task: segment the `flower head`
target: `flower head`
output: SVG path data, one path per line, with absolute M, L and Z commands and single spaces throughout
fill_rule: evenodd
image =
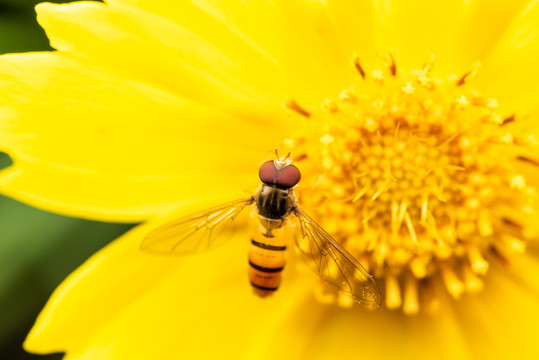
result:
M 538 266 L 524 250 L 536 237 L 538 168 L 536 124 L 537 77 L 530 72 L 537 57 L 537 6 L 465 1 L 461 3 L 308 1 L 244 2 L 144 2 L 111 0 L 104 4 L 85 2 L 62 6 L 39 5 L 38 18 L 58 52 L 2 57 L 1 143 L 14 158 L 14 165 L 1 174 L 2 191 L 55 211 L 107 220 L 150 220 L 91 258 L 58 289 L 29 336 L 25 347 L 34 351 L 67 351 L 70 358 L 171 358 L 234 354 L 235 358 L 326 358 L 345 353 L 387 357 L 393 352 L 376 344 L 382 339 L 410 357 L 479 357 L 486 353 L 503 354 L 506 344 L 527 350 L 529 317 L 537 318 L 534 276 Z M 181 260 L 149 256 L 138 250 L 144 234 L 169 219 L 253 192 L 257 185 L 256 168 L 275 147 L 291 153 L 303 177 L 297 189 L 298 203 L 371 272 L 384 290 L 385 309 L 371 314 L 350 306 L 352 301 L 316 284 L 316 277 L 303 272 L 292 252 L 282 289 L 269 299 L 259 300 L 248 291 L 243 243 L 239 240 L 212 253 Z M 438 309 L 434 315 L 410 317 L 386 309 L 401 308 L 406 315 Z M 517 304 L 507 316 L 498 314 L 508 300 Z M 485 293 L 454 300 L 483 288 Z M 413 347 L 402 341 L 411 331 Z M 497 322 L 483 322 L 495 311 Z M 486 346 L 501 337 L 501 346 Z M 482 324 L 477 333 L 470 323 Z M 518 272 L 519 282 L 509 280 Z
M 482 278 L 487 272 L 489 264 L 486 258 L 506 257 L 524 251 L 526 241 L 537 237 L 538 229 L 534 221 L 538 208 L 537 188 L 525 181 L 524 163 L 535 167 L 537 148 L 532 134 L 518 133 L 509 125 L 516 121 L 516 115 L 500 115 L 498 101 L 482 94 L 473 87 L 473 78 L 477 72 L 476 68 L 460 76 L 450 73 L 444 78 L 431 76 L 434 60 L 427 61 L 420 69 L 401 69 L 394 55 L 389 55 L 386 67 L 368 74 L 356 57 L 353 63 L 359 75 L 351 87 L 342 91 L 335 99 L 326 99 L 319 110 L 308 114 L 312 121 L 306 133 L 286 142 L 305 163 L 306 178 L 314 179 L 313 185 L 300 192 L 303 204 L 313 209 L 325 228 L 339 239 L 358 258 L 367 263 L 377 277 L 385 279 L 386 305 L 390 308 L 402 307 L 406 313 L 419 312 L 421 305 L 436 306 L 438 302 L 432 288 L 432 281 L 442 281 L 453 298 L 459 298 L 464 291 L 477 292 L 483 288 Z

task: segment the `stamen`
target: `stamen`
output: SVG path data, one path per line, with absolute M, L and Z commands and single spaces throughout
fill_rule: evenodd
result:
M 328 134 L 325 134 L 324 136 L 320 138 L 320 142 L 324 144 L 324 145 L 328 145 L 332 143 L 334 141 L 334 137 Z
M 355 56 L 353 62 L 356 69 L 362 78 L 364 79 L 366 78 L 366 74 L 360 63 L 359 57 Z
M 423 225 L 425 222 L 427 217 L 428 207 L 428 196 L 425 192 L 422 196 L 421 203 L 421 219 L 420 221 Z
M 390 52 L 388 55 L 389 65 L 388 67 L 392 76 L 395 77 L 397 74 L 397 68 L 396 63 L 394 57 Z
M 515 116 L 514 114 L 504 119 L 503 120 L 501 125 L 504 126 L 508 124 L 513 123 L 515 120 Z
M 483 281 L 476 274 L 476 273 L 471 270 L 468 264 L 463 264 L 462 269 L 463 276 L 466 289 L 468 292 L 475 293 L 480 292 L 483 288 Z
M 482 210 L 479 212 L 478 221 L 478 226 L 479 234 L 484 237 L 487 237 L 492 235 L 494 231 L 493 228 L 491 218 L 488 210 Z
M 441 266 L 442 277 L 444 281 L 446 287 L 449 293 L 457 300 L 464 291 L 464 285 L 457 277 L 453 269 L 448 266 L 446 263 Z
M 417 314 L 420 310 L 418 298 L 418 284 L 416 279 L 410 275 L 405 276 L 405 288 L 404 297 L 403 312 L 408 315 Z
M 426 262 L 426 260 L 419 257 L 415 257 L 410 263 L 410 268 L 412 272 L 415 277 L 421 279 L 425 277 L 427 273 Z
M 406 212 L 404 218 L 411 237 L 412 241 L 417 244 L 418 242 L 416 233 L 409 214 L 410 213 Z
M 521 175 L 515 175 L 510 178 L 510 187 L 514 189 L 518 189 L 520 190 L 524 189 L 526 185 L 525 180 L 525 178 Z
M 338 111 L 338 107 L 336 102 L 333 100 L 329 99 L 325 99 L 322 105 L 322 108 L 326 111 L 331 113 L 335 113 Z
M 539 167 L 539 161 L 525 156 L 518 156 L 517 159 L 519 160 L 535 166 L 538 167 Z
M 384 78 L 382 70 L 373 70 L 372 73 L 373 79 L 377 82 L 381 84 Z
M 400 308 L 402 304 L 402 300 L 401 293 L 397 278 L 391 274 L 386 277 L 386 305 L 389 309 L 393 309 Z
M 310 113 L 299 105 L 293 100 L 288 100 L 285 105 L 288 109 L 292 110 L 305 117 L 309 118 L 311 115 Z
M 511 133 L 506 133 L 500 137 L 500 141 L 505 144 L 509 144 L 513 143 L 513 137 Z
M 358 200 L 368 192 L 369 188 L 368 186 L 365 186 L 356 194 L 352 200 L 353 203 L 357 202 Z
M 409 95 L 413 93 L 415 89 L 412 85 L 412 82 L 407 82 L 406 85 L 401 88 L 401 89 L 404 93 Z
M 376 200 L 389 186 L 390 184 L 390 179 L 388 178 L 382 183 L 376 192 L 371 198 L 371 202 L 372 201 Z
M 486 106 L 492 109 L 500 107 L 499 106 L 499 104 L 497 100 L 493 98 L 489 98 L 488 100 L 487 98 L 487 102 Z
M 509 253 L 520 254 L 524 252 L 525 250 L 525 246 L 523 242 L 519 239 L 511 235 L 507 234 L 501 234 L 499 239 L 504 250 Z
M 400 308 L 408 314 L 435 309 L 441 303 L 435 293 L 435 282 L 442 282 L 447 292 L 456 299 L 464 292 L 480 292 L 491 258 L 507 264 L 526 249 L 526 239 L 539 237 L 539 228 L 531 219 L 537 218 L 539 193 L 522 165 L 539 166 L 539 157 L 535 156 L 539 142 L 533 135 L 514 131 L 515 115 L 500 115 L 498 100 L 481 95 L 470 83 L 477 71 L 477 65 L 459 78 L 439 78 L 432 74 L 433 58 L 420 69 L 404 73 L 397 65 L 396 57 L 390 54 L 383 70 L 370 71 L 368 77 L 357 56 L 353 60 L 355 70 L 361 75 L 360 86 L 352 85 L 324 101 L 324 112 L 317 112 L 319 123 L 325 125 L 292 142 L 295 154 L 309 154 L 301 170 L 316 183 L 301 192 L 301 205 L 322 221 L 321 225 L 358 260 L 385 284 L 385 303 L 388 308 Z M 336 295 L 332 302 L 348 307 L 348 301 Z M 290 108 L 297 112 L 310 114 L 293 102 Z
M 458 80 L 456 84 L 457 86 L 461 86 L 469 82 L 469 80 L 476 76 L 478 70 L 480 65 L 481 64 L 477 63 L 472 70 L 466 73 Z
M 499 114 L 493 113 L 491 115 L 487 117 L 486 122 L 488 123 L 492 123 L 498 125 L 503 125 L 503 120 Z
M 357 98 L 353 94 L 351 91 L 344 89 L 339 95 L 339 99 L 344 102 L 352 103 L 356 103 Z
M 462 95 L 455 100 L 457 105 L 457 109 L 463 109 L 470 105 L 470 103 L 466 96 Z

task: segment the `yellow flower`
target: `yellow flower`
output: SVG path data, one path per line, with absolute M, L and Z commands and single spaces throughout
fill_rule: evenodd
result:
M 196 1 L 192 2 L 111 0 L 107 4 L 84 2 L 60 6 L 38 5 L 38 17 L 57 52 L 3 56 L 0 60 L 1 121 L 2 147 L 14 158 L 14 165 L 0 174 L 0 189 L 7 194 L 56 212 L 111 221 L 149 220 L 92 257 L 56 290 L 26 341 L 27 350 L 42 353 L 65 350 L 68 359 L 284 358 L 315 359 L 344 357 L 409 358 L 537 358 L 533 327 L 539 319 L 537 273 L 537 198 L 539 159 L 537 150 L 538 38 L 539 7 L 536 2 L 310 1 Z M 252 296 L 246 277 L 246 244 L 238 239 L 217 251 L 182 259 L 150 256 L 138 250 L 145 235 L 163 221 L 254 192 L 258 184 L 257 167 L 275 147 L 292 153 L 304 177 L 297 188 L 298 202 L 374 274 L 384 293 L 384 308 L 369 313 L 318 284 L 315 276 L 304 271 L 292 252 L 281 289 L 268 300 Z

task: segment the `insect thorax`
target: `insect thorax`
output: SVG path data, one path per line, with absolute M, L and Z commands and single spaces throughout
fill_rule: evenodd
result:
M 255 195 L 255 200 L 259 216 L 262 223 L 267 229 L 277 228 L 282 226 L 284 219 L 291 211 L 294 205 L 294 197 L 292 189 L 280 189 L 276 187 L 267 185 L 262 185 Z

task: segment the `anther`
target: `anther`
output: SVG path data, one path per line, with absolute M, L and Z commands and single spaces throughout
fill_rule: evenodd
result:
M 335 113 L 338 111 L 338 107 L 336 102 L 334 100 L 326 98 L 322 104 L 322 108 L 326 111 L 327 111 L 331 113 Z
M 366 74 L 360 63 L 359 58 L 360 57 L 355 56 L 353 62 L 356 69 L 362 78 L 364 79 L 366 78 Z
M 393 55 L 391 53 L 389 54 L 388 55 L 389 63 L 388 67 L 390 71 L 391 75 L 395 77 L 397 73 L 397 68 L 395 60 Z
M 525 156 L 519 156 L 518 155 L 517 160 L 536 166 L 539 167 L 539 161 Z
M 476 64 L 473 69 L 466 73 L 457 81 L 456 86 L 461 86 L 465 84 L 476 75 L 479 67 L 479 64 Z
M 503 121 L 504 121 L 499 114 L 493 113 L 489 116 L 488 115 L 486 122 L 489 122 L 498 125 L 503 125 Z
M 357 99 L 354 94 L 350 91 L 345 89 L 339 95 L 339 99 L 342 101 L 351 103 L 355 103 Z
M 482 290 L 483 286 L 483 282 L 470 268 L 468 264 L 463 264 L 462 268 L 462 272 L 466 289 L 469 292 L 476 293 Z
M 378 82 L 380 83 L 382 82 L 384 77 L 383 74 L 382 70 L 373 70 L 372 73 L 373 79 Z
M 293 100 L 288 100 L 285 105 L 288 109 L 292 110 L 305 117 L 309 118 L 311 115 L 310 113 L 298 104 Z
M 515 121 L 515 116 L 514 114 L 510 116 L 504 119 L 503 119 L 501 124 L 502 126 L 506 125 Z
M 469 106 L 470 103 L 466 96 L 462 95 L 456 99 L 456 106 L 458 109 L 462 109 L 468 106 Z
M 453 269 L 449 265 L 445 264 L 441 266 L 442 278 L 449 293 L 456 299 L 460 297 L 464 290 L 464 285 L 460 279 L 459 280 L 457 276 Z
M 406 85 L 401 88 L 401 89 L 405 94 L 409 95 L 413 93 L 415 89 L 412 85 L 412 82 L 407 82 Z

